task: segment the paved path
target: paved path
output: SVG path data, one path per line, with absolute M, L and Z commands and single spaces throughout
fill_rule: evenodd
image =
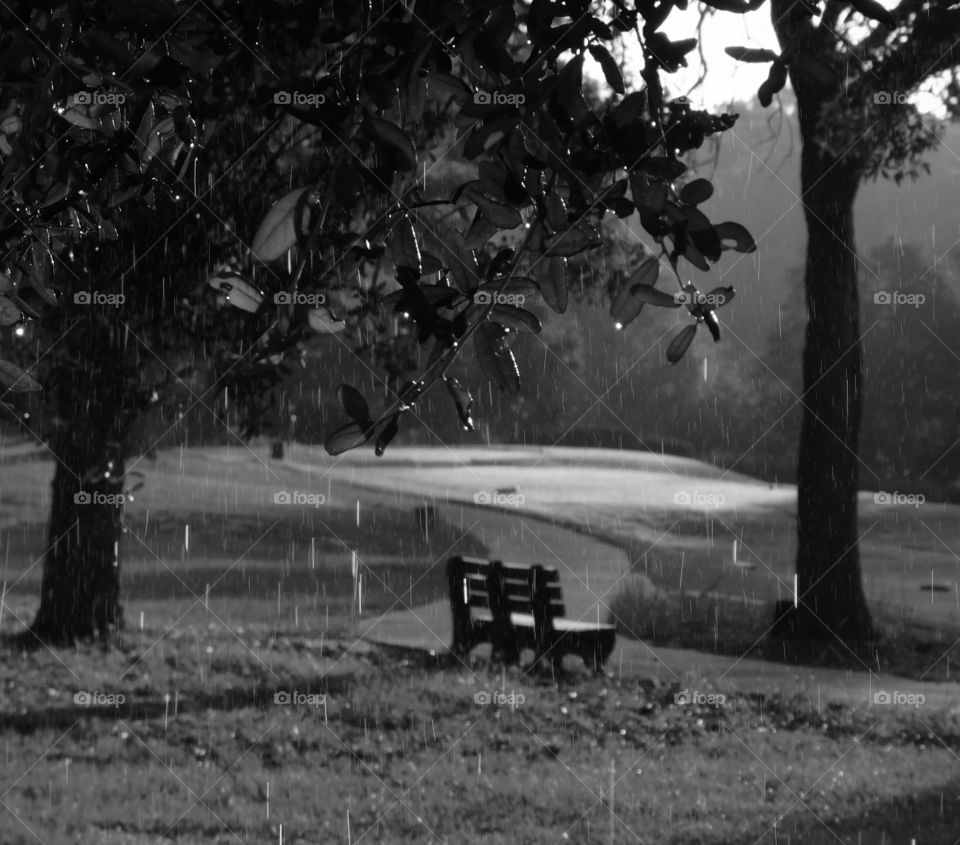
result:
M 830 701 L 855 706 L 874 706 L 874 694 L 880 692 L 924 695 L 921 714 L 944 709 L 960 717 L 960 683 L 927 683 L 891 676 L 823 668 L 795 667 L 759 660 L 650 645 L 618 636 L 617 644 L 606 667 L 620 678 L 651 678 L 696 690 L 703 684 L 711 689 L 795 696 L 818 707 Z M 607 617 L 602 602 L 611 600 L 630 564 L 622 550 L 603 540 L 523 513 L 513 513 L 467 504 L 437 504 L 442 518 L 465 529 L 472 528 L 493 553 L 503 559 L 554 565 L 560 570 L 568 617 L 589 619 Z M 354 633 L 369 641 L 443 653 L 453 640 L 449 604 L 445 600 L 363 621 Z M 647 580 L 650 591 L 656 588 Z

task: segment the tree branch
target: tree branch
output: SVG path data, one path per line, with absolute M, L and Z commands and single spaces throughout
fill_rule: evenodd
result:
M 913 27 L 906 33 L 907 38 L 891 50 L 873 71 L 882 87 L 906 92 L 915 88 L 926 79 L 960 65 L 960 6 L 949 10 L 932 8 L 915 16 Z M 912 6 L 920 0 L 910 0 Z

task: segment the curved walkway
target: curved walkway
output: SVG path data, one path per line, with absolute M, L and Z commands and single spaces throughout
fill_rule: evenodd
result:
M 782 695 L 806 700 L 814 707 L 833 701 L 851 706 L 884 706 L 873 703 L 876 692 L 921 694 L 925 697 L 919 715 L 945 710 L 960 717 L 960 684 L 919 682 L 893 676 L 832 669 L 789 666 L 766 661 L 651 645 L 620 636 L 606 668 L 619 678 L 650 678 L 695 690 L 702 684 L 710 689 Z M 537 562 L 558 568 L 569 618 L 606 620 L 606 606 L 619 588 L 620 579 L 629 571 L 630 562 L 621 548 L 576 528 L 532 514 L 444 500 L 435 503 L 441 517 L 453 525 L 474 530 L 493 554 L 506 561 Z M 372 642 L 442 653 L 448 649 L 452 636 L 449 603 L 442 601 L 394 612 L 358 624 L 354 635 Z M 642 575 L 630 575 L 632 581 L 644 583 L 652 593 L 657 588 Z M 370 492 L 388 493 L 387 489 L 369 486 Z

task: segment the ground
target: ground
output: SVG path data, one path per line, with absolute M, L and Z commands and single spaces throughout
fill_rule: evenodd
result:
M 126 513 L 124 589 L 129 628 L 118 647 L 22 651 L 8 639 L 2 650 L 0 843 L 443 842 L 859 843 L 880 842 L 955 843 L 960 835 L 960 698 L 943 659 L 954 639 L 936 647 L 910 680 L 860 672 L 794 667 L 633 640 L 623 632 L 604 676 L 592 676 L 573 660 L 562 678 L 488 664 L 482 647 L 469 664 L 358 639 L 356 632 L 395 629 L 414 641 L 444 637 L 446 591 L 441 564 L 452 548 L 479 554 L 537 553 L 560 568 L 569 616 L 605 611 L 627 584 L 648 600 L 667 602 L 682 589 L 731 596 L 773 598 L 791 569 L 780 525 L 790 521 L 790 493 L 669 456 L 596 454 L 609 473 L 593 488 L 582 451 L 467 453 L 464 471 L 447 451 L 398 450 L 386 464 L 363 455 L 337 461 L 299 446 L 281 463 L 266 460 L 267 448 L 247 450 L 171 452 L 138 466 L 148 481 Z M 948 508 L 868 512 L 882 560 L 901 558 L 899 594 L 893 564 L 867 568 L 867 589 L 877 607 L 901 606 L 901 616 L 946 632 L 950 611 L 942 593 L 907 589 L 935 557 L 934 583 L 956 583 L 955 572 L 922 537 L 926 526 L 955 531 Z M 36 604 L 50 462 L 7 459 L 0 482 L 3 633 L 18 631 Z M 727 571 L 721 521 L 738 530 L 738 557 L 758 566 Z M 442 521 L 422 536 L 412 512 L 433 491 Z M 325 494 L 322 508 L 274 504 L 278 490 Z M 630 544 L 657 530 L 662 535 L 645 560 Z M 474 497 L 499 491 L 501 506 L 474 507 Z M 567 529 L 535 518 L 549 511 L 570 520 Z M 352 552 L 365 581 L 358 602 Z M 880 683 L 891 701 L 876 702 Z M 684 490 L 701 495 L 673 502 Z

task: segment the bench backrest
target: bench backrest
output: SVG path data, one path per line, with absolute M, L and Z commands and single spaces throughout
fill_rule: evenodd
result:
M 563 617 L 565 612 L 558 570 L 553 567 L 533 566 L 511 563 L 500 563 L 498 568 L 505 600 L 504 612 L 534 614 L 534 596 L 538 591 L 542 597 L 542 605 L 548 617 L 555 618 Z M 488 580 L 492 568 L 497 569 L 494 561 L 464 556 L 457 556 L 449 559 L 448 566 L 458 585 L 457 595 L 450 598 L 457 603 L 469 608 L 485 609 L 495 614 L 500 609 L 492 606 Z

